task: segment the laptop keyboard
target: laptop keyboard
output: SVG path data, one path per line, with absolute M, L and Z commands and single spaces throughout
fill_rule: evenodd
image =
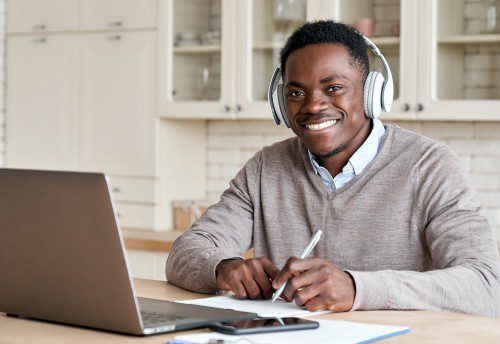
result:
M 186 319 L 186 317 L 180 316 L 175 316 L 171 314 L 159 312 L 147 311 L 141 310 L 141 314 L 143 322 L 145 326 L 145 327 L 158 325 L 171 322 L 178 320 Z

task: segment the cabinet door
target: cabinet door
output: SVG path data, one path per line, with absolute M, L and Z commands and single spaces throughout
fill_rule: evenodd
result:
M 279 53 L 286 39 L 291 32 L 307 20 L 318 19 L 319 12 L 323 1 L 291 0 L 278 0 L 274 1 L 260 0 L 238 0 L 237 25 L 237 52 L 236 65 L 237 90 L 236 105 L 238 118 L 259 118 L 272 119 L 271 113 L 267 99 L 268 86 L 273 73 L 279 62 Z
M 77 37 L 72 35 L 63 36 L 35 37 L 8 37 L 7 44 L 6 151 L 6 166 L 11 167 L 49 169 L 71 169 L 75 167 L 76 145 L 75 125 L 77 112 L 77 75 Z
M 80 70 L 80 122 L 79 134 L 81 146 L 79 154 L 79 165 L 81 169 L 103 171 L 110 174 L 130 176 L 154 176 L 154 167 L 156 134 L 155 117 L 155 96 L 156 32 L 130 32 L 118 34 L 99 34 L 83 35 L 81 39 Z
M 160 38 L 159 48 L 160 54 L 159 87 L 161 116 L 172 118 L 228 118 L 233 112 L 234 86 L 236 81 L 234 77 L 234 52 L 235 24 L 234 9 L 236 5 L 233 0 L 162 0 L 159 11 L 161 15 Z
M 472 0 L 419 0 L 419 61 L 418 100 L 420 104 L 418 116 L 420 119 L 499 120 L 500 114 L 500 16 L 493 6 L 493 13 L 489 12 L 487 4 L 495 4 L 495 2 Z M 490 26 L 491 21 L 497 25 Z
M 7 33 L 46 31 L 74 31 L 77 27 L 77 0 L 10 0 L 6 2 L 7 6 Z
M 157 0 L 80 0 L 79 19 L 79 25 L 81 30 L 97 30 L 139 28 L 152 28 L 156 27 L 157 11 Z

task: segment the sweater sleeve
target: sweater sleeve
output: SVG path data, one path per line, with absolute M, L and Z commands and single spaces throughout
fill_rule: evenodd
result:
M 457 312 L 488 316 L 500 316 L 500 290 L 498 253 L 490 225 L 484 215 L 475 194 L 464 175 L 458 158 L 447 146 L 435 144 L 420 160 L 416 167 L 415 190 L 415 206 L 420 217 L 421 229 L 431 256 L 434 268 L 430 271 L 423 272 L 386 270 L 378 271 L 347 271 L 353 276 L 356 287 L 356 294 L 353 310 L 396 309 L 422 309 Z
M 174 241 L 166 265 L 166 277 L 169 282 L 178 286 L 195 292 L 208 293 L 213 293 L 217 291 L 216 285 L 215 270 L 218 263 L 225 259 L 238 258 L 252 246 L 253 222 L 253 214 L 254 210 L 250 195 L 250 189 L 258 186 L 256 181 L 260 168 L 262 152 L 258 152 L 252 159 L 251 158 L 230 183 L 230 187 L 223 193 L 219 202 L 208 208 L 201 218 L 194 223 L 191 228 Z

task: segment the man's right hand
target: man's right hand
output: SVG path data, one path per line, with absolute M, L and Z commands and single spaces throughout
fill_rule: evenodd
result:
M 252 259 L 233 259 L 225 260 L 219 263 L 216 268 L 216 279 L 218 290 L 232 291 L 237 298 L 242 299 L 248 298 L 253 299 L 270 299 L 275 291 L 272 286 L 272 282 L 279 272 L 279 270 L 269 258 L 254 258 Z

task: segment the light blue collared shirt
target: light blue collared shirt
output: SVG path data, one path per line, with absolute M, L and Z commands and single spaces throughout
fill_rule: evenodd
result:
M 381 140 L 386 131 L 384 126 L 379 119 L 373 119 L 373 127 L 370 134 L 365 141 L 355 153 L 351 157 L 346 165 L 344 166 L 342 171 L 333 178 L 327 169 L 319 165 L 310 151 L 308 151 L 311 163 L 315 173 L 320 176 L 330 192 L 331 192 L 345 185 L 354 178 L 354 176 L 359 175 L 364 169 L 375 157 L 379 148 Z

